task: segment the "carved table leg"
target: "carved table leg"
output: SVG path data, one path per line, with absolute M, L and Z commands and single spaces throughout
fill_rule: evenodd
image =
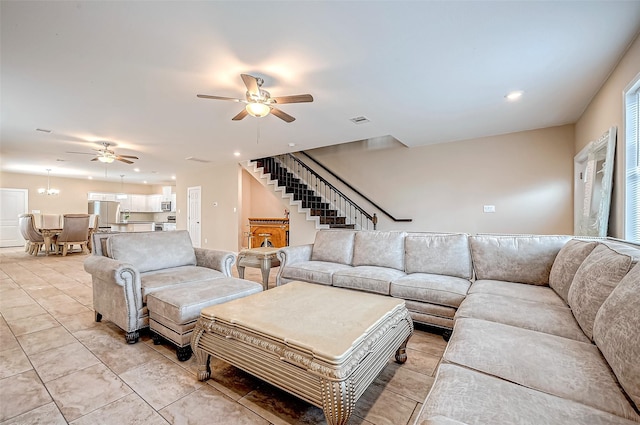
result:
M 191 343 L 191 348 L 196 359 L 197 375 L 197 379 L 200 381 L 204 381 L 210 378 L 210 355 L 199 347 L 199 342 L 201 337 L 205 331 L 199 319 L 196 323 L 192 336 Z
M 323 409 L 328 425 L 346 425 L 351 414 L 355 406 L 355 397 L 353 385 L 350 380 L 337 382 L 325 380 L 322 380 L 321 384 L 322 388 L 322 399 Z
M 271 266 L 271 259 L 266 256 L 262 259 L 261 264 L 261 271 L 262 277 L 263 289 L 266 290 L 268 289 L 268 283 Z
M 406 348 L 410 336 L 408 337 L 398 349 L 395 354 L 395 358 L 396 362 L 401 363 L 405 363 L 407 359 Z

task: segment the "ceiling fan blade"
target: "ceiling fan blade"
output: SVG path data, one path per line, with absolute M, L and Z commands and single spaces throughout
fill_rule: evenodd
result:
M 128 160 L 121 157 L 122 156 L 117 156 L 115 159 L 122 162 L 129 164 L 133 164 L 133 161 Z
M 135 156 L 123 155 L 118 155 L 119 158 L 126 158 L 135 159 L 139 159 L 139 158 Z
M 299 95 L 295 95 L 275 97 L 271 98 L 272 102 L 279 104 L 296 103 L 313 102 L 313 97 L 309 94 L 303 94 Z
M 247 116 L 248 114 L 247 110 L 245 109 L 242 110 L 242 111 L 237 114 L 237 115 L 232 118 L 232 120 L 241 120 Z
M 242 78 L 244 83 L 247 88 L 247 91 L 252 95 L 260 97 L 260 90 L 257 82 L 257 78 L 247 74 L 241 74 L 241 78 Z
M 288 114 L 274 107 L 271 108 L 271 113 L 277 117 L 287 122 L 288 123 L 292 122 L 296 119 L 295 118 Z
M 200 98 L 211 99 L 218 100 L 222 100 L 238 102 L 243 102 L 245 101 L 241 99 L 233 98 L 218 96 L 208 95 L 198 94 L 197 97 Z
M 94 153 L 82 152 L 71 151 L 67 151 L 64 153 L 75 154 L 91 155 L 95 155 Z

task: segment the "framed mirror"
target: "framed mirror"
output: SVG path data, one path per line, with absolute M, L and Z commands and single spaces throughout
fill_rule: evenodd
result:
M 612 127 L 597 140 L 590 142 L 574 159 L 575 184 L 574 221 L 574 234 L 580 236 L 591 236 L 606 237 L 607 235 L 612 188 L 617 127 Z

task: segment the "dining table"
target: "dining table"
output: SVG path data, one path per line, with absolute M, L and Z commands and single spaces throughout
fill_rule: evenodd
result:
M 45 249 L 45 253 L 47 256 L 51 253 L 56 254 L 58 253 L 58 249 L 57 244 L 54 244 L 55 237 L 59 235 L 63 230 L 60 228 L 41 228 L 37 230 L 39 230 L 43 236 Z

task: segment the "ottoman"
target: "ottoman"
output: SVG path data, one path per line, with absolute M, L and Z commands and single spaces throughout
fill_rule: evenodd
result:
M 154 344 L 160 344 L 163 338 L 170 341 L 177 346 L 177 356 L 180 361 L 186 361 L 191 357 L 192 351 L 190 345 L 191 335 L 202 308 L 236 299 L 262 291 L 262 285 L 251 281 L 229 277 L 196 282 L 151 293 L 147 297 L 147 307 L 149 311 L 149 326 L 152 333 Z
M 191 345 L 195 353 L 199 379 L 204 380 L 210 377 L 209 360 L 212 355 L 252 374 L 324 410 L 329 425 L 346 424 L 358 399 L 388 363 L 390 356 L 395 353 L 396 361 L 403 363 L 406 359 L 406 344 L 413 331 L 413 323 L 402 299 L 316 284 L 295 281 L 282 286 L 227 303 L 204 308 L 193 332 Z

